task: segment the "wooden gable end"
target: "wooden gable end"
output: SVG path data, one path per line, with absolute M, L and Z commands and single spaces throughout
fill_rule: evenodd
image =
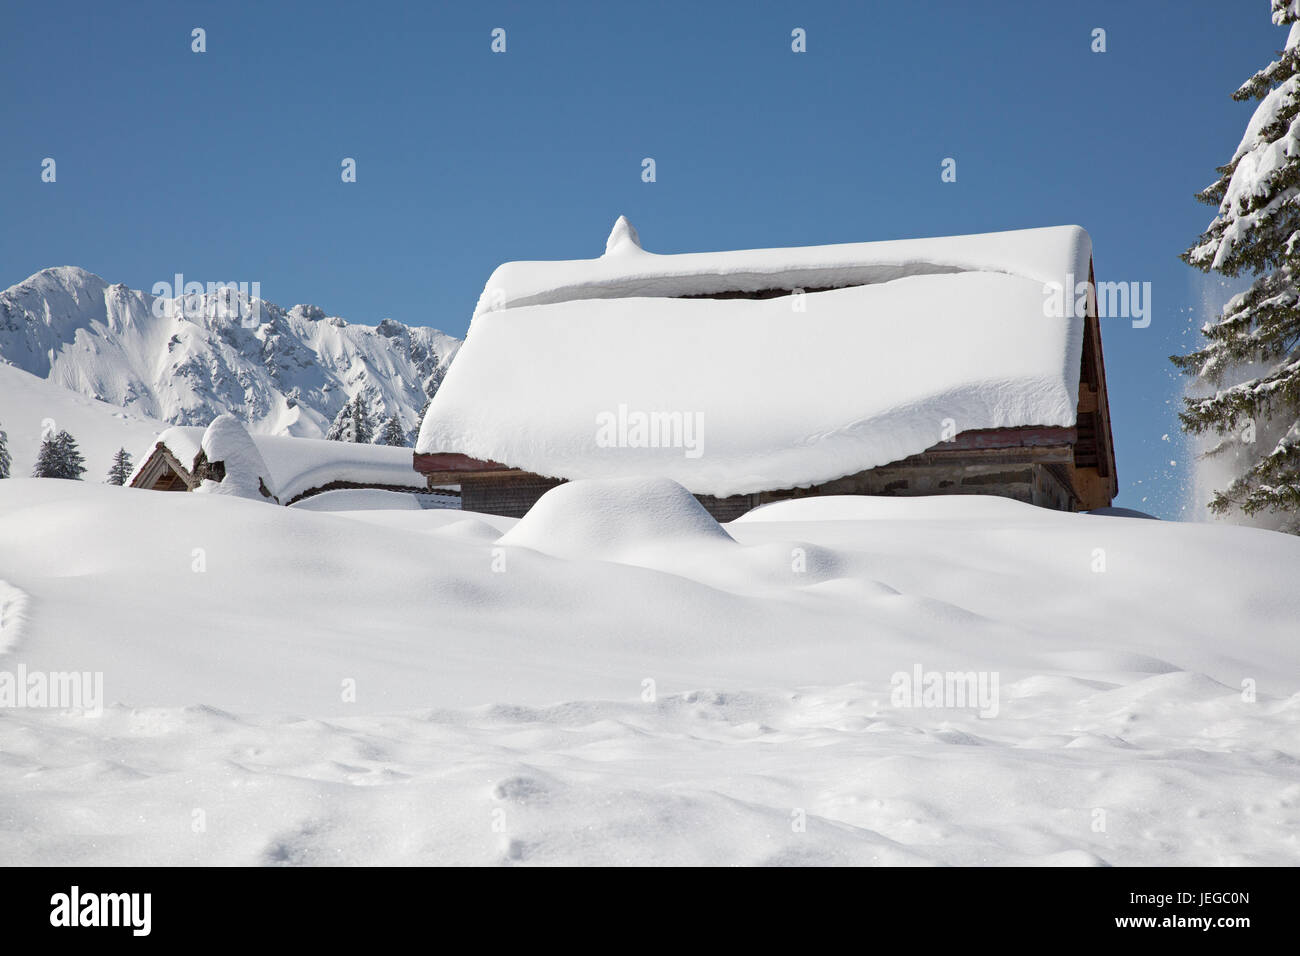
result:
M 1083 510 L 1109 506 L 1118 493 L 1118 485 L 1099 319 L 1095 294 L 1091 299 L 1085 320 L 1078 401 L 1076 411 L 1077 439 L 1074 448 L 1071 479 Z M 1090 263 L 1089 281 L 1095 289 L 1094 274 Z
M 163 443 L 159 442 L 131 482 L 130 487 L 167 491 L 190 491 L 196 486 L 197 480 L 190 472 Z

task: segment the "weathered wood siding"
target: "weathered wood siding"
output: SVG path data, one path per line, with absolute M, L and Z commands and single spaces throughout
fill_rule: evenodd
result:
M 561 484 L 560 480 L 546 478 L 531 473 L 509 470 L 489 476 L 462 479 L 460 483 L 461 495 L 462 510 L 513 517 L 522 517 L 545 492 Z
M 1079 510 L 1084 504 L 1074 485 L 1077 436 L 1074 428 L 1034 428 L 967 431 L 907 459 L 814 486 L 719 498 L 707 495 L 695 496 L 718 522 L 731 521 L 762 503 L 798 497 L 836 495 L 918 496 L 944 494 L 992 494 L 1062 511 Z M 461 456 L 416 456 L 416 464 L 424 466 L 429 485 L 460 484 L 463 510 L 521 518 L 543 494 L 563 481 Z

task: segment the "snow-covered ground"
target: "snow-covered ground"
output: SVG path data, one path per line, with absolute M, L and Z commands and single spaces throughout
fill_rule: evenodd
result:
M 1046 511 L 998 498 L 817 499 L 773 505 L 719 528 L 671 481 L 619 480 L 562 485 L 521 521 L 443 510 L 359 507 L 334 512 L 50 480 L 0 481 L 0 673 L 103 672 L 103 715 L 0 708 L 0 861 L 30 863 L 789 863 L 1296 864 L 1300 859 L 1300 539 L 1258 530 Z M 928 707 L 896 686 L 915 672 L 975 672 L 991 706 Z
M 319 493 L 296 502 L 288 507 L 315 511 L 334 512 L 374 511 L 395 512 L 426 508 L 447 509 L 460 509 L 459 495 L 434 492 L 411 493 L 374 489 L 338 489 Z
M 0 363 L 0 430 L 6 431 L 8 448 L 13 460 L 12 473 L 15 477 L 29 477 L 36 462 L 43 434 L 65 429 L 73 435 L 85 460 L 85 481 L 103 481 L 119 448 L 124 448 L 134 457 L 147 453 L 167 425 L 107 403 L 88 398 L 17 368 Z

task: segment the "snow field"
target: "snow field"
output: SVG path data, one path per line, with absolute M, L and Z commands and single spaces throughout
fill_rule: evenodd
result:
M 28 596 L 21 635 L 0 658 L 0 669 L 102 671 L 108 706 L 98 720 L 27 709 L 0 709 L 0 858 L 12 863 L 774 863 L 1295 864 L 1300 858 L 1299 594 L 1300 540 L 1266 531 L 1050 512 L 999 499 L 814 499 L 769 506 L 723 528 L 703 522 L 671 482 L 588 482 L 562 486 L 521 521 L 444 510 L 315 512 L 226 498 L 165 494 L 68 482 L 15 480 L 0 485 L 0 578 Z M 991 719 L 968 707 L 906 707 L 893 696 L 894 675 L 916 668 L 998 674 L 1000 707 Z

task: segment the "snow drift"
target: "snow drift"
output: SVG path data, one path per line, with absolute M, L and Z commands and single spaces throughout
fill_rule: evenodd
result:
M 24 708 L 0 711 L 0 859 L 22 864 L 935 864 L 1296 865 L 1300 802 L 1296 739 L 1300 739 L 1299 539 L 1259 530 L 1061 513 L 974 497 L 895 500 L 875 515 L 820 501 L 794 502 L 726 527 L 734 546 L 692 512 L 679 491 L 663 485 L 673 569 L 653 570 L 579 553 L 576 560 L 511 546 L 506 568 L 495 569 L 496 529 L 548 534 L 604 499 L 634 523 L 646 519 L 622 506 L 633 486 L 577 488 L 553 498 L 530 532 L 522 521 L 433 510 L 328 514 L 212 496 L 150 493 L 86 483 L 16 479 L 0 483 L 0 578 L 26 596 L 21 628 L 0 669 L 102 671 L 106 710 L 98 720 Z M 998 715 L 895 706 L 890 676 L 915 668 L 1000 674 Z M 666 537 L 653 526 L 631 534 L 602 522 L 580 540 L 636 554 Z M 833 558 L 832 577 L 812 585 L 790 560 L 802 541 Z M 192 808 L 207 809 L 207 832 L 192 832 Z M 806 831 L 791 829 L 792 807 L 806 812 Z
M 569 482 L 548 491 L 513 529 L 500 538 L 498 544 L 527 547 L 557 557 L 636 563 L 635 556 L 644 550 L 673 546 L 687 548 L 734 543 L 728 534 L 684 487 L 668 479 L 631 479 Z

